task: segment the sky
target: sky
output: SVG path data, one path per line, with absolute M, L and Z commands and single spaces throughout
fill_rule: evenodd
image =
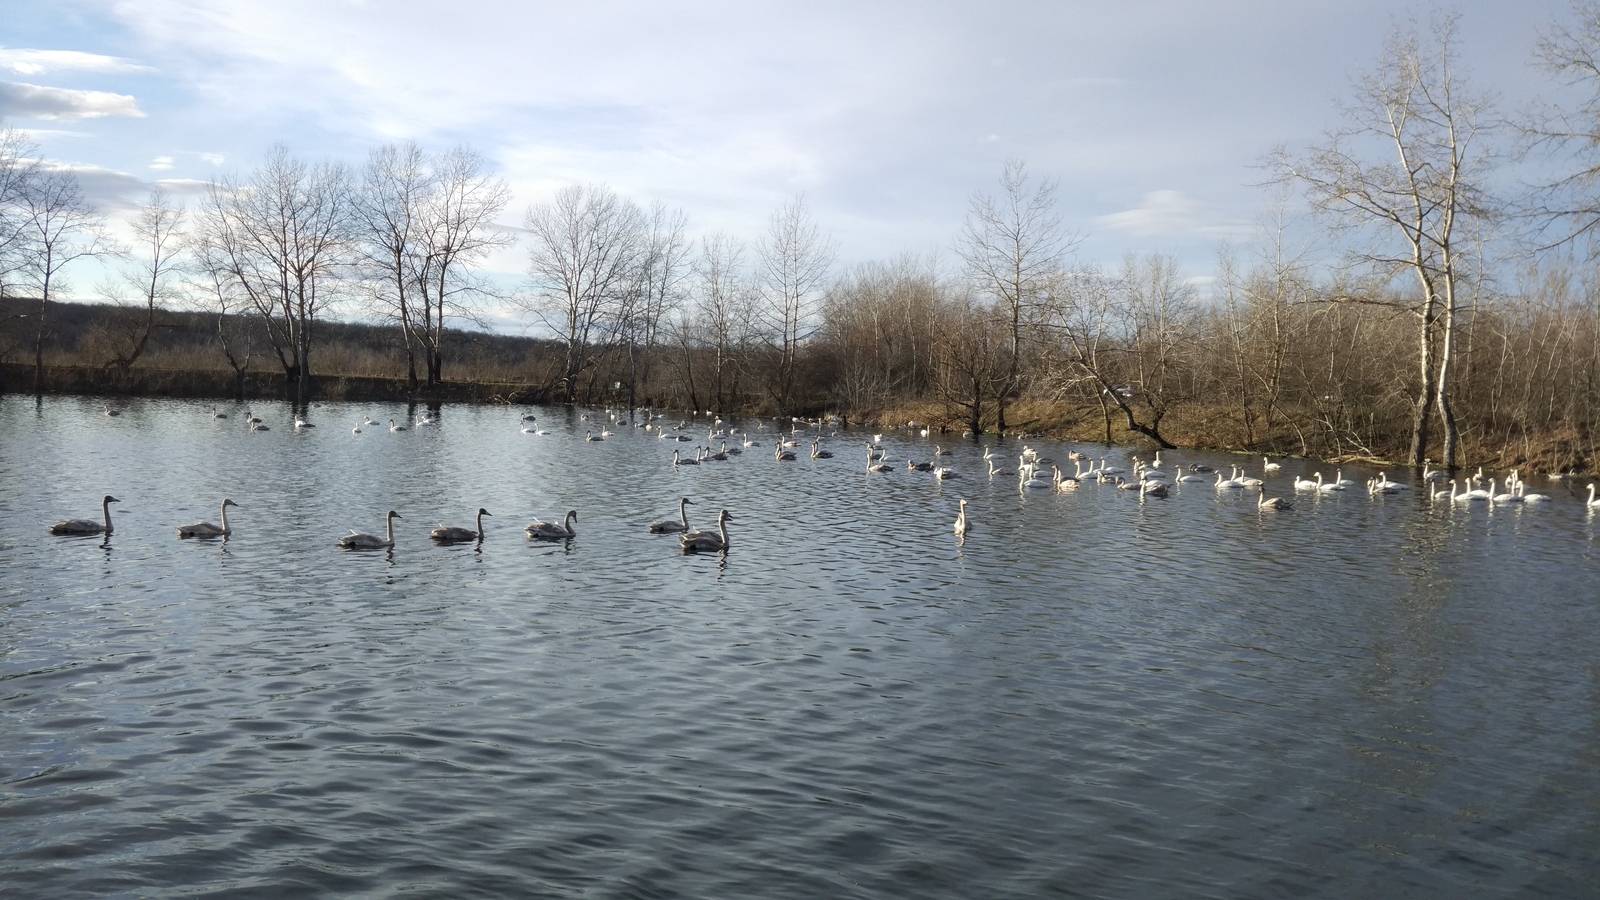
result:
M 974 192 L 994 192 L 1006 160 L 1023 160 L 1035 178 L 1055 180 L 1062 224 L 1079 237 L 1077 256 L 1113 266 L 1130 251 L 1172 253 L 1186 274 L 1202 282 L 1214 271 L 1219 244 L 1251 242 L 1271 193 L 1262 159 L 1276 147 L 1304 149 L 1337 123 L 1354 77 L 1374 63 L 1392 26 L 1436 7 L 1375 0 L 1149 0 L 1115 3 L 1080 0 L 854 0 L 559 3 L 531 0 L 0 0 L 0 121 L 27 132 L 51 161 L 75 168 L 93 200 L 112 218 L 127 216 L 156 182 L 189 199 L 212 177 L 247 174 L 279 142 L 299 157 L 360 163 L 376 145 L 409 139 L 435 151 L 466 143 L 482 153 L 514 192 L 501 223 L 516 228 L 528 209 L 569 184 L 603 183 L 644 205 L 660 200 L 684 210 L 694 235 L 721 230 L 753 242 L 778 207 L 803 193 L 816 221 L 837 242 L 839 266 L 915 253 L 950 261 Z M 1530 60 L 1540 30 L 1571 15 L 1566 0 L 1477 1 L 1438 5 L 1461 15 L 1461 59 L 1469 81 L 1514 106 L 1553 87 Z M 493 273 L 511 280 L 525 269 L 525 250 L 509 250 L 489 262 Z

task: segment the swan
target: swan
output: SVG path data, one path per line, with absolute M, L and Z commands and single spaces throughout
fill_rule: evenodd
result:
M 1062 493 L 1076 490 L 1079 486 L 1079 482 L 1077 478 L 1073 477 L 1064 476 L 1058 466 L 1052 465 L 1054 475 L 1053 479 L 1056 491 Z
M 110 495 L 105 495 L 102 502 L 103 516 L 103 522 L 85 519 L 65 519 L 57 522 L 49 527 L 49 533 L 56 535 L 83 535 L 104 533 L 109 536 L 114 531 L 109 511 L 109 504 L 121 501 Z
M 225 412 L 221 412 L 214 405 L 212 412 L 214 419 L 227 419 L 229 415 Z
M 1317 490 L 1324 493 L 1337 492 L 1346 490 L 1345 485 L 1336 480 L 1335 482 L 1324 483 L 1320 472 L 1315 473 L 1317 481 Z
M 107 405 L 104 408 L 104 414 L 108 417 L 116 417 L 121 415 L 120 411 L 112 408 Z
M 940 466 L 933 469 L 933 473 L 936 478 L 942 480 L 960 477 L 951 467 Z
M 693 465 L 699 465 L 699 460 L 696 458 L 683 458 L 679 450 L 675 448 L 673 458 L 673 464 L 675 468 L 680 466 Z
M 1588 487 L 1588 498 L 1585 505 L 1590 508 L 1600 508 L 1600 500 L 1596 500 L 1596 488 L 1595 483 L 1591 482 Z M 109 523 L 107 529 L 109 532 Z M 107 521 L 109 522 L 109 516 Z
M 908 471 L 933 471 L 934 467 L 933 462 L 914 462 L 908 458 L 907 463 Z
M 231 529 L 228 522 L 226 511 L 229 506 L 239 506 L 230 499 L 224 499 L 221 504 L 220 512 L 221 526 L 202 521 L 189 525 L 179 526 L 177 530 L 180 538 L 198 537 L 197 538 L 225 537 L 231 535 Z
M 586 442 L 602 442 L 605 438 L 602 436 L 597 436 L 590 432 L 586 432 Z
M 1356 481 L 1342 478 L 1342 467 L 1336 471 L 1333 483 L 1337 484 L 1342 488 L 1348 488 L 1356 486 Z
M 1508 476 L 1505 480 L 1506 490 L 1502 493 L 1493 493 L 1493 482 L 1491 478 L 1489 491 L 1491 495 L 1490 499 L 1493 503 L 1502 504 L 1520 503 L 1524 500 L 1516 491 L 1516 480 Z
M 1409 485 L 1388 480 L 1385 472 L 1380 472 L 1373 482 L 1374 489 L 1378 492 L 1387 493 L 1392 493 L 1407 490 L 1409 490 Z
M 958 515 L 954 522 L 953 530 L 956 535 L 963 536 L 970 530 L 970 523 L 967 516 L 966 510 L 968 502 L 965 498 L 959 499 L 959 510 Z
M 1433 500 L 1446 500 L 1453 501 L 1456 489 L 1456 483 L 1454 479 L 1449 480 L 1450 487 L 1448 490 L 1442 489 L 1430 492 L 1430 498 Z
M 1139 491 L 1141 499 L 1148 495 L 1152 497 L 1165 498 L 1169 495 L 1169 488 L 1165 483 L 1157 481 L 1145 480 L 1139 481 Z
M 369 416 L 366 416 L 362 424 L 363 424 L 369 427 L 380 424 Z
M 934 457 L 941 456 L 951 455 L 950 451 L 942 449 L 939 445 L 934 445 L 933 453 Z
M 395 424 L 394 419 L 389 419 L 389 432 L 400 432 L 408 430 L 408 426 Z
M 1551 499 L 1550 495 L 1539 493 L 1532 493 L 1530 494 L 1525 492 L 1525 484 L 1519 480 L 1516 486 L 1516 492 L 1521 499 L 1526 503 L 1538 503 L 1549 502 Z
M 788 449 L 786 445 L 794 442 L 785 442 L 775 448 L 775 457 L 776 461 L 795 461 L 797 457 L 795 453 Z
M 685 497 L 680 499 L 680 516 L 679 520 L 664 519 L 650 524 L 647 529 L 649 533 L 657 534 L 674 533 L 685 533 L 690 530 L 688 524 L 686 514 L 686 506 L 693 502 Z
M 261 418 L 254 416 L 253 412 L 247 409 L 245 422 L 251 425 L 260 424 L 264 421 Z
M 1220 490 L 1229 489 L 1236 489 L 1245 487 L 1243 482 L 1236 477 L 1231 477 L 1227 480 L 1224 480 L 1221 472 L 1216 472 L 1215 488 Z
M 1125 478 L 1121 476 L 1113 476 L 1117 490 L 1134 492 L 1142 490 L 1145 483 L 1142 480 L 1138 481 L 1129 481 Z
M 362 430 L 361 423 L 358 422 L 352 429 L 352 434 L 361 434 Z
M 372 549 L 392 549 L 394 545 L 393 536 L 393 520 L 401 517 L 397 512 L 390 510 L 386 516 L 386 535 L 383 539 L 373 535 L 355 532 L 352 528 L 351 533 L 338 539 L 338 546 L 343 549 L 353 549 L 357 550 Z
M 874 450 L 868 444 L 868 456 L 867 469 L 868 473 L 887 473 L 892 471 L 891 467 L 886 463 L 879 461 L 879 457 L 875 455 Z
M 1281 464 L 1273 462 L 1267 457 L 1263 456 L 1263 469 L 1265 473 L 1271 473 L 1279 471 L 1281 468 Z M 1280 507 L 1272 507 L 1276 508 Z
M 482 517 L 493 515 L 484 508 L 480 508 L 477 513 L 476 530 L 455 526 L 446 526 L 441 523 L 438 527 L 430 532 L 430 538 L 436 542 L 445 543 L 457 543 L 475 541 L 481 541 L 484 537 Z
M 1476 488 L 1462 492 L 1455 500 L 1464 502 L 1490 500 L 1492 498 L 1489 491 L 1481 488 Z
M 1234 469 L 1233 480 L 1237 481 L 1242 487 L 1260 487 L 1264 485 L 1263 479 L 1246 476 L 1242 468 L 1235 466 Z
M 1446 474 L 1442 471 L 1434 469 L 1425 464 L 1422 476 L 1423 480 L 1431 482 L 1444 482 L 1446 479 Z
M 563 524 L 559 525 L 542 521 L 537 519 L 525 527 L 525 531 L 530 539 L 553 540 L 560 540 L 569 539 L 575 536 L 575 531 L 572 526 L 577 519 L 577 511 L 569 510 L 566 514 Z
M 1265 510 L 1269 509 L 1276 510 L 1285 510 L 1293 508 L 1293 504 L 1287 498 L 1281 497 L 1269 497 L 1265 494 L 1264 485 L 1256 485 L 1257 489 L 1260 493 L 1258 500 L 1258 509 Z
M 680 548 L 682 553 L 709 552 L 726 551 L 729 544 L 726 523 L 734 518 L 724 509 L 718 515 L 718 532 L 698 531 L 688 532 L 680 535 Z
M 833 454 L 829 451 L 820 449 L 820 441 L 818 440 L 813 442 L 812 446 L 811 457 L 814 459 L 825 459 L 832 458 Z
M 247 420 L 248 428 L 251 433 L 264 432 L 270 431 L 270 427 L 264 424 L 258 419 L 251 421 Z
M 1317 490 L 1320 482 L 1315 480 L 1300 477 L 1296 475 L 1293 485 L 1295 490 L 1300 491 L 1306 491 Z M 1320 472 L 1318 474 L 1320 479 Z
M 314 428 L 315 425 L 304 420 L 297 416 L 294 421 L 293 430 L 300 431 L 309 428 Z
M 1177 472 L 1176 481 L 1180 483 L 1195 483 L 1204 482 L 1205 480 L 1202 476 L 1194 474 L 1184 474 L 1184 468 L 1181 464 L 1175 467 Z
M 989 468 L 989 474 L 991 479 L 998 475 L 1003 475 L 1008 476 L 1016 474 L 1014 471 L 1004 470 L 997 469 L 993 457 L 987 460 Z
M 415 421 L 415 427 L 420 428 L 431 427 L 435 427 L 437 423 L 427 416 L 419 416 Z
M 1020 486 L 1023 490 L 1033 489 L 1055 489 L 1054 481 L 1036 473 L 1030 465 L 1022 471 Z

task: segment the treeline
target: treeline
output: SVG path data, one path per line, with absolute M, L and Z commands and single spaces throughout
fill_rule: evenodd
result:
M 995 191 L 976 193 L 953 242 L 957 265 L 943 269 L 914 256 L 838 269 L 835 246 L 799 197 L 781 207 L 753 240 L 721 233 L 691 237 L 682 210 L 638 204 L 603 185 L 570 186 L 524 212 L 520 237 L 494 222 L 510 203 L 509 190 L 469 148 L 431 154 L 414 145 L 381 146 L 360 166 L 299 160 L 280 147 L 245 178 L 215 180 L 192 212 L 157 191 L 127 226 L 133 246 L 112 247 L 68 170 L 43 164 L 16 131 L 0 131 L 0 296 L 14 297 L 0 316 L 0 363 L 28 357 L 41 374 L 49 359 L 125 372 L 137 367 L 226 368 L 242 386 L 249 372 L 273 368 L 301 401 L 315 393 L 315 374 L 402 378 L 412 394 L 436 393 L 456 380 L 503 382 L 558 401 L 803 416 L 832 411 L 885 423 L 913 419 L 972 433 L 1046 431 L 1077 437 L 1345 457 L 1593 469 L 1600 393 L 1600 300 L 1584 250 L 1600 211 L 1600 4 L 1583 2 L 1534 49 L 1551 78 L 1591 94 L 1586 105 L 1500 111 L 1463 76 L 1453 17 L 1397 28 L 1321 145 L 1268 154 L 1281 194 L 1302 197 L 1323 236 L 1320 255 L 1290 253 L 1283 228 L 1253 246 L 1220 251 L 1216 277 L 1202 289 L 1163 254 L 1132 256 L 1109 268 L 1076 257 L 1077 237 L 1058 218 L 1055 185 L 1009 162 Z M 105 291 L 113 306 L 71 321 L 55 297 L 67 266 L 115 254 L 125 281 Z M 528 259 L 525 285 L 510 291 L 482 276 L 484 261 L 516 240 Z M 519 310 L 539 340 L 497 339 L 480 328 L 486 310 Z M 1550 177 L 1510 189 L 1503 161 L 1516 155 Z M 338 322 L 357 315 L 385 324 L 365 329 Z

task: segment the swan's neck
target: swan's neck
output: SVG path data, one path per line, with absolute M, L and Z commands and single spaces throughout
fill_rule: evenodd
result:
M 728 545 L 728 534 L 726 528 L 726 517 L 719 517 L 719 533 L 724 550 Z
M 221 507 L 220 511 L 221 527 L 222 533 L 227 534 L 230 530 L 226 512 L 228 504 L 224 502 Z
M 386 543 L 392 547 L 393 543 L 393 515 L 386 516 Z
M 483 513 L 480 508 L 480 511 L 477 515 L 476 523 L 477 525 L 477 535 L 481 540 L 484 536 L 483 524 L 482 523 Z
M 109 511 L 109 500 L 103 500 L 102 507 L 103 507 L 104 533 L 108 535 L 111 534 L 113 529 L 111 517 Z

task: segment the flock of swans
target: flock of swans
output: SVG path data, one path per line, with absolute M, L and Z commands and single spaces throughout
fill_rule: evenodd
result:
M 1105 456 L 1094 459 L 1076 451 L 1068 455 L 1074 471 L 1069 475 L 1055 462 L 1024 444 L 1014 469 L 1002 468 L 1001 455 L 992 448 L 983 453 L 989 479 L 1016 476 L 1019 491 L 1071 492 L 1086 484 L 1100 484 L 1136 494 L 1141 500 L 1167 498 L 1177 485 L 1211 486 L 1218 492 L 1255 490 L 1258 510 L 1290 510 L 1294 504 L 1287 496 L 1269 495 L 1265 479 L 1279 474 L 1282 465 L 1262 456 L 1262 477 L 1253 477 L 1234 464 L 1227 475 L 1205 464 L 1164 466 L 1159 450 L 1148 463 L 1134 454 L 1128 470 L 1111 464 Z M 1529 491 L 1516 469 L 1501 479 L 1485 476 L 1482 469 L 1463 479 L 1447 479 L 1443 473 L 1426 467 L 1421 477 L 1431 501 L 1454 504 L 1533 505 L 1550 502 L 1550 495 Z M 674 470 L 728 460 L 762 443 L 717 418 L 708 428 L 706 441 L 687 455 L 675 445 L 670 464 Z M 688 497 L 681 498 L 677 515 L 647 525 L 650 534 L 677 534 L 682 553 L 725 552 L 729 546 L 727 523 L 735 518 L 725 509 L 719 513 L 716 530 L 691 529 L 687 516 Z M 1309 478 L 1293 476 L 1289 486 L 1294 493 L 1327 494 L 1364 490 L 1371 498 L 1409 491 L 1410 485 L 1390 480 L 1384 471 L 1362 484 L 1344 477 L 1341 468 L 1328 480 L 1318 471 Z M 830 460 L 836 454 L 821 447 L 826 422 L 793 419 L 789 432 L 772 433 L 774 461 L 793 462 L 808 444 L 811 460 Z M 48 527 L 54 535 L 111 535 L 113 528 L 109 505 L 121 501 L 108 494 L 102 500 L 102 519 L 64 519 Z M 389 550 L 395 547 L 394 521 L 404 517 L 390 509 L 382 536 L 352 530 L 337 539 L 337 547 L 350 550 Z M 577 510 L 569 510 L 560 522 L 533 521 L 522 529 L 530 540 L 563 541 L 576 537 Z M 436 544 L 480 543 L 485 539 L 484 518 L 493 514 L 479 507 L 474 528 L 440 525 L 428 535 Z M 177 527 L 179 538 L 226 538 L 232 533 L 227 510 L 240 504 L 224 498 L 219 511 L 220 524 L 203 521 Z M 689 421 L 670 426 L 662 423 L 663 416 L 646 410 L 642 420 L 631 424 L 663 441 L 691 442 Z M 940 463 L 950 452 L 935 444 L 929 461 L 904 460 L 906 471 L 928 473 L 940 481 L 961 477 L 953 467 Z M 868 476 L 893 473 L 880 433 L 865 442 Z M 590 426 L 584 435 L 585 443 L 603 442 L 634 417 L 608 410 L 609 420 L 597 432 Z M 966 498 L 961 498 L 952 530 L 963 539 L 973 528 Z M 435 428 L 439 423 L 424 415 L 405 425 L 388 420 L 388 432 Z M 521 416 L 521 434 L 538 436 L 549 435 L 532 414 Z M 250 432 L 271 430 L 260 418 L 247 411 L 245 419 Z M 1587 485 L 1586 509 L 1600 511 L 1595 483 Z M 351 429 L 356 434 L 381 425 L 369 416 Z M 297 433 L 316 427 L 297 415 L 292 426 Z M 801 429 L 815 426 L 818 433 L 802 438 Z M 212 409 L 214 419 L 227 419 L 227 413 Z M 119 414 L 107 406 L 106 416 Z

